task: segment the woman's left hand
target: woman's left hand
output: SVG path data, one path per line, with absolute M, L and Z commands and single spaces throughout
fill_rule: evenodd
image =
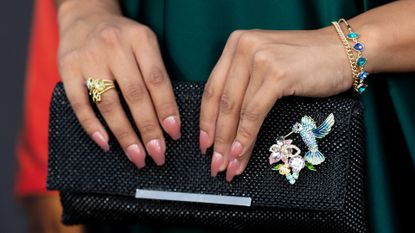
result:
M 352 77 L 350 65 L 341 42 L 334 28 L 329 27 L 318 30 L 298 31 L 270 31 L 262 30 L 236 31 L 231 34 L 220 58 L 213 70 L 206 84 L 202 100 L 200 116 L 200 149 L 204 155 L 207 148 L 214 145 L 214 151 L 211 164 L 211 175 L 216 176 L 218 172 L 227 170 L 226 177 L 227 181 L 231 181 L 235 175 L 240 175 L 248 164 L 257 135 L 265 117 L 277 100 L 282 97 L 291 95 L 315 97 L 328 97 L 346 91 L 352 87 Z

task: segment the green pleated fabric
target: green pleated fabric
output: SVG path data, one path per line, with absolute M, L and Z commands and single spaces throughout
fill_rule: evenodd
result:
M 231 32 L 237 29 L 250 29 L 257 28 L 275 30 L 304 29 L 311 29 L 326 26 L 333 20 L 337 19 L 341 16 L 351 16 L 356 14 L 364 5 L 352 4 L 350 8 L 347 1 L 339 1 L 334 4 L 329 0 L 307 1 L 279 0 L 252 1 L 246 0 L 176 0 L 172 1 L 164 0 L 143 0 L 138 2 L 134 0 L 127 0 L 124 6 L 130 17 L 137 19 L 151 27 L 158 36 L 169 73 L 173 79 L 190 80 L 206 80 L 221 53 L 227 39 Z
M 303 0 L 155 0 L 122 0 L 122 4 L 125 15 L 151 27 L 157 34 L 167 69 L 172 79 L 189 80 L 207 80 L 223 49 L 227 39 L 231 32 L 238 29 L 263 29 L 276 30 L 313 29 L 328 26 L 331 21 L 341 18 L 349 18 L 377 6 L 387 3 L 387 1 L 375 0 Z M 365 107 L 365 117 L 367 141 L 367 202 L 371 231 L 378 233 L 390 233 L 401 232 L 410 223 L 409 214 L 404 214 L 405 211 L 412 211 L 414 192 L 408 189 L 408 184 L 413 186 L 415 158 L 415 94 L 412 90 L 415 86 L 415 74 L 382 74 L 369 76 L 369 89 L 361 96 Z M 201 229 L 152 229 L 140 226 L 123 226 L 123 232 L 149 232 L 153 231 L 176 232 L 201 232 L 206 231 Z M 90 230 L 110 232 L 111 226 L 91 226 Z

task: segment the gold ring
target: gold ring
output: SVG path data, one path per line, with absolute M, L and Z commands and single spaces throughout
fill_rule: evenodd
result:
M 89 91 L 89 95 L 91 96 L 94 103 L 98 103 L 102 100 L 102 96 L 101 95 L 105 92 L 113 88 L 115 88 L 114 82 L 112 80 L 96 79 L 90 78 L 86 81 L 86 85 Z

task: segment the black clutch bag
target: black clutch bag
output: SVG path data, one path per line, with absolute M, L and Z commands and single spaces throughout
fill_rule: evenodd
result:
M 198 145 L 200 100 L 203 92 L 204 83 L 172 81 L 174 90 L 181 115 L 182 129 L 182 138 L 178 141 L 173 141 L 166 133 L 166 164 L 159 168 L 148 158 L 146 168 L 139 170 L 128 160 L 112 135 L 110 135 L 111 151 L 104 153 L 86 134 L 75 117 L 64 91 L 62 83 L 56 85 L 50 107 L 48 189 L 59 190 L 64 211 L 62 219 L 64 224 L 107 223 L 146 223 L 203 226 L 231 229 L 266 229 L 278 232 L 367 232 L 364 197 L 364 132 L 362 104 L 358 101 L 344 96 L 325 98 L 310 98 L 288 97 L 278 100 L 263 123 L 248 166 L 244 173 L 236 178 L 230 183 L 226 182 L 222 173 L 215 178 L 210 176 L 210 168 L 211 150 L 204 156 L 200 154 Z M 317 167 L 317 171 L 303 170 L 295 184 L 290 184 L 286 178 L 273 169 L 268 160 L 270 145 L 274 144 L 277 136 L 290 132 L 294 123 L 300 121 L 303 116 L 308 115 L 320 123 L 331 113 L 335 116 L 335 123 L 330 134 L 318 141 L 320 150 L 325 154 L 326 161 Z M 308 150 L 297 133 L 291 136 L 302 151 Z

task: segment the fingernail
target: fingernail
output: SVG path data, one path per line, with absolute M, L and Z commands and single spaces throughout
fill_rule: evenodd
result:
M 240 168 L 241 164 L 239 160 L 235 159 L 229 163 L 229 164 L 227 168 L 226 179 L 230 183 L 237 174 Z
M 208 139 L 209 141 L 208 135 L 205 131 L 201 130 L 200 129 L 199 142 L 200 150 L 203 155 L 207 153 L 206 152 L 208 145 Z
M 107 141 L 101 133 L 102 132 L 97 131 L 95 132 L 91 135 L 92 138 L 99 147 L 106 152 L 109 150 L 109 145 Z
M 241 155 L 243 148 L 242 144 L 238 141 L 234 141 L 231 147 L 230 152 L 230 159 L 234 159 L 241 156 Z
M 137 144 L 133 144 L 129 146 L 128 146 L 126 150 L 126 154 L 130 161 L 131 161 L 139 168 L 143 168 L 145 165 L 145 156 L 143 151 Z
M 180 121 L 179 117 L 175 116 L 169 116 L 163 120 L 163 123 L 164 127 L 169 135 L 175 140 L 177 140 L 181 137 L 180 126 Z
M 217 174 L 221 165 L 223 164 L 224 160 L 224 159 L 223 155 L 215 151 L 213 154 L 211 164 L 211 175 L 212 177 L 216 177 Z
M 165 155 L 164 157 L 165 148 L 164 143 L 159 139 L 153 139 L 146 144 L 146 147 L 150 155 L 153 159 L 155 163 L 159 166 L 163 165 L 165 162 Z

